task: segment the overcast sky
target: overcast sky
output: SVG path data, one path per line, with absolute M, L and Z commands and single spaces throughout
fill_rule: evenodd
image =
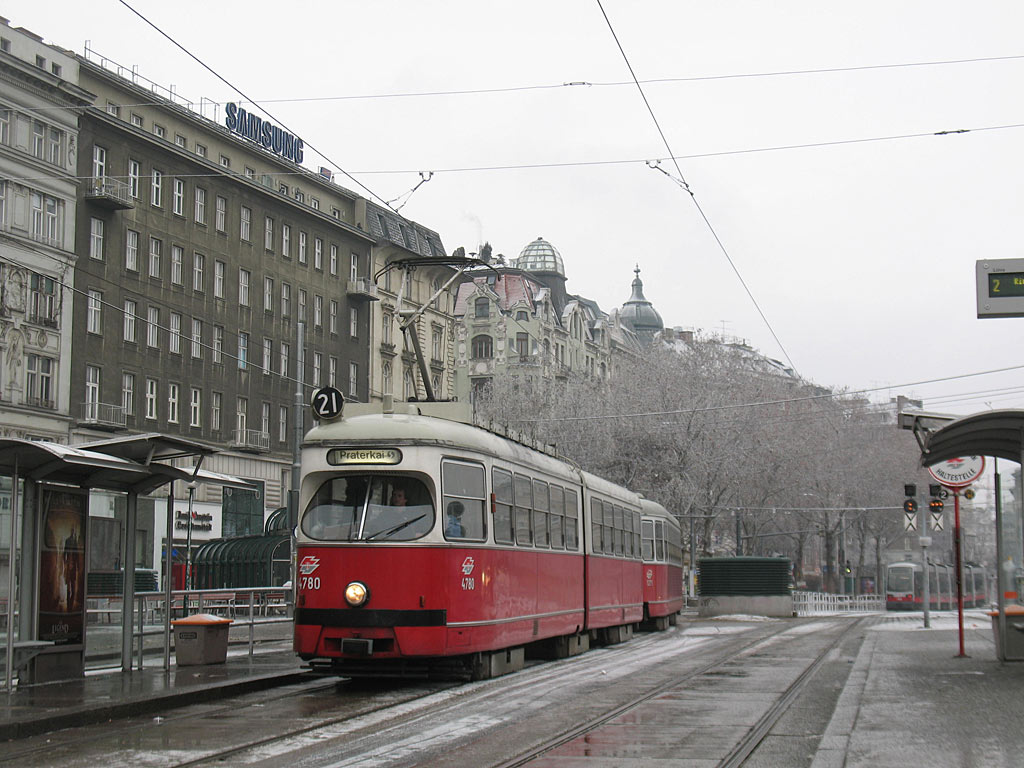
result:
M 595 299 L 606 312 L 628 301 L 634 265 L 665 324 L 737 336 L 818 384 L 854 390 L 879 388 L 872 400 L 903 394 L 924 398 L 929 409 L 959 413 L 1024 406 L 1024 369 L 927 385 L 919 382 L 1023 365 L 1022 319 L 977 320 L 974 281 L 976 259 L 1024 258 L 1024 5 L 1019 2 L 716 2 L 603 0 L 603 7 L 637 77 L 644 91 L 693 196 L 669 177 L 679 175 L 596 0 L 337 2 L 215 2 L 130 0 L 133 7 L 307 142 L 306 165 L 348 172 L 385 201 L 403 196 L 428 172 L 435 174 L 406 201 L 401 213 L 439 232 L 448 251 L 487 242 L 511 258 L 541 235 L 563 254 L 569 291 Z M 240 97 L 116 0 L 46 3 L 15 1 L 2 11 L 11 21 L 78 53 L 90 48 L 189 98 L 229 102 Z M 366 195 L 352 180 L 338 176 L 342 185 Z

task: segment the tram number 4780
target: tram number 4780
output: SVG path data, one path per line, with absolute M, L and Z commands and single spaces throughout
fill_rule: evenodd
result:
M 462 590 L 475 590 L 475 578 L 471 577 L 462 577 Z

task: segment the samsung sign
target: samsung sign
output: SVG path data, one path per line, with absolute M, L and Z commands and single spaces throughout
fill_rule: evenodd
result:
M 236 104 L 228 102 L 226 106 L 226 115 L 225 124 L 228 130 L 252 141 L 282 157 L 298 164 L 303 160 L 303 141 L 269 122 L 247 112 Z

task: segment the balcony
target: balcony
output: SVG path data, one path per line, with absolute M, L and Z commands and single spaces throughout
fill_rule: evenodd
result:
M 244 452 L 257 453 L 267 453 L 270 449 L 270 434 L 259 430 L 237 429 L 232 432 L 230 444 L 231 449 Z
M 114 431 L 126 428 L 126 412 L 123 405 L 119 405 L 89 401 L 82 404 L 82 414 L 79 424 L 97 429 Z
M 122 181 L 107 177 L 93 177 L 88 181 L 85 193 L 85 199 L 110 210 L 121 210 L 134 208 L 134 203 L 131 198 L 129 185 Z
M 370 278 L 360 278 L 356 279 L 350 279 L 347 284 L 347 296 L 351 299 L 356 299 L 368 301 L 375 301 L 379 300 L 378 289 L 375 283 Z

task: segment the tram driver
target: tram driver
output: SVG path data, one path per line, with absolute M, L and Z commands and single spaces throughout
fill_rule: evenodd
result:
M 464 505 L 459 501 L 456 500 L 449 503 L 446 510 L 445 536 L 449 538 L 461 538 L 465 535 L 462 523 L 462 516 L 464 512 Z

